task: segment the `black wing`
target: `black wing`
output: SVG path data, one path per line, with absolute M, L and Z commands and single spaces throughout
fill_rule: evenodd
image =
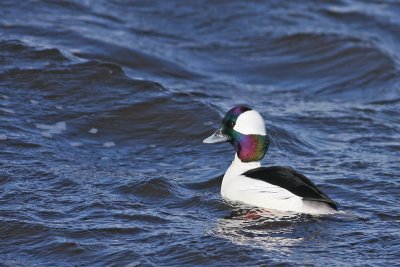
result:
M 266 182 L 283 188 L 298 196 L 302 197 L 304 200 L 325 202 L 331 207 L 337 210 L 337 204 L 332 200 L 325 194 L 317 188 L 315 184 L 302 174 L 290 168 L 274 166 L 275 167 L 261 167 L 247 171 L 243 175 L 250 178 L 261 180 Z

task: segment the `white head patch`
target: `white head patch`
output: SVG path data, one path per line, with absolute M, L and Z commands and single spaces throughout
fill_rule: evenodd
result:
M 236 123 L 233 129 L 236 131 L 246 135 L 253 134 L 262 135 L 266 135 L 265 123 L 262 117 L 257 111 L 253 110 L 250 110 L 245 112 L 238 116 Z

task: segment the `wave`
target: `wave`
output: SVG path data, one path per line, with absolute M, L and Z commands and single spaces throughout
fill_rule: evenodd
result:
M 142 2 L 110 1 L 62 1 L 45 0 L 32 3 L 0 1 L 0 151 L 0 200 L 0 265 L 134 265 L 231 265 L 234 261 L 246 265 L 307 265 L 311 254 L 314 261 L 336 266 L 344 258 L 363 265 L 391 265 L 398 260 L 395 234 L 398 229 L 398 184 L 399 94 L 399 32 L 398 5 L 392 1 L 369 3 L 334 0 L 321 3 L 298 1 L 199 1 L 191 4 L 174 1 Z M 332 217 L 280 216 L 265 216 L 258 218 L 257 210 L 224 201 L 220 195 L 221 174 L 228 168 L 235 152 L 229 144 L 204 145 L 201 141 L 218 128 L 225 112 L 236 104 L 250 105 L 265 115 L 272 146 L 265 159 L 265 165 L 290 165 L 303 172 L 339 203 L 345 212 Z

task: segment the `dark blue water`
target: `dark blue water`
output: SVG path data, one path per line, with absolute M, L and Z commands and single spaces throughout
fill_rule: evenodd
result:
M 400 3 L 396 1 L 169 1 L 3 1 L 0 8 L 0 266 L 255 266 L 393 266 L 399 263 L 400 252 Z M 321 217 L 294 215 L 250 219 L 245 215 L 253 209 L 226 203 L 219 195 L 221 177 L 233 158 L 233 150 L 228 144 L 204 145 L 201 141 L 218 127 L 223 115 L 229 108 L 239 104 L 246 104 L 261 112 L 265 118 L 272 143 L 263 164 L 268 165 L 288 165 L 309 176 L 323 191 L 340 204 L 341 214 Z

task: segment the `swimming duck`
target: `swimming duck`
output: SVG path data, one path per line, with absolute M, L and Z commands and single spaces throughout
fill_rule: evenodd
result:
M 204 143 L 229 142 L 234 148 L 236 152 L 234 159 L 224 175 L 221 187 L 221 195 L 226 199 L 268 209 L 314 214 L 323 214 L 334 213 L 337 209 L 336 203 L 330 199 L 327 195 L 317 188 L 315 184 L 302 174 L 290 168 L 277 166 L 267 167 L 261 167 L 260 161 L 265 155 L 268 149 L 269 141 L 262 116 L 256 111 L 244 106 L 236 106 L 228 111 L 225 116 L 219 129 L 209 137 L 203 140 Z

